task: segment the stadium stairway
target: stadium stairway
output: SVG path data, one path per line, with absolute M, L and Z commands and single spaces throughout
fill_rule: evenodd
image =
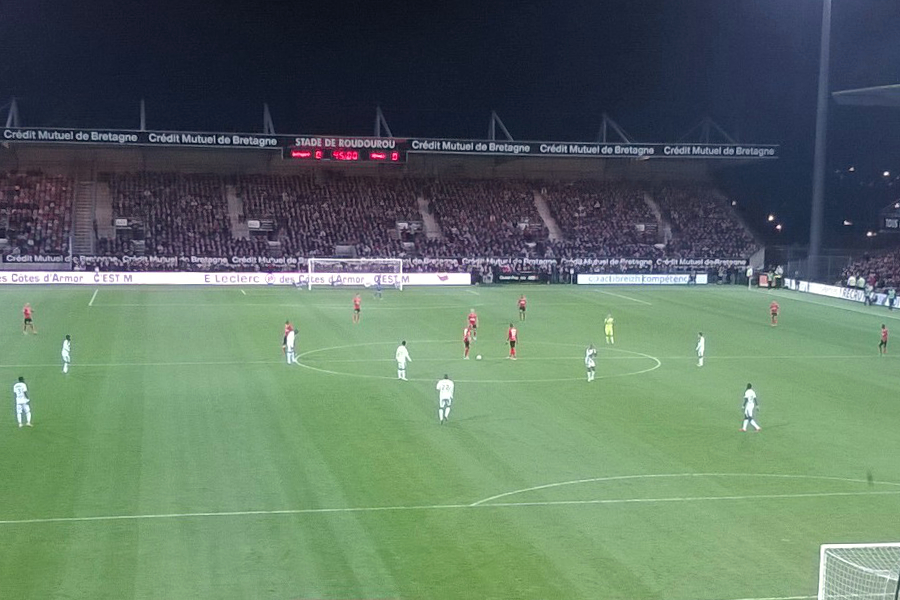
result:
M 547 228 L 550 241 L 558 241 L 563 239 L 562 231 L 552 214 L 550 210 L 546 199 L 544 195 L 538 191 L 534 191 L 533 194 L 535 206 L 544 224 Z
M 93 255 L 94 243 L 94 205 L 96 194 L 96 183 L 92 181 L 79 181 L 76 185 L 73 210 L 73 227 L 72 250 L 74 255 Z
M 115 239 L 116 233 L 112 204 L 112 198 L 108 182 L 96 182 L 94 189 L 94 218 L 97 223 L 96 239 L 102 238 Z
M 233 239 L 244 239 L 249 238 L 249 228 L 245 220 L 242 220 L 243 211 L 243 202 L 233 185 L 227 185 L 225 190 L 232 235 Z
M 658 226 L 658 230 L 661 234 L 661 243 L 668 244 L 671 240 L 673 236 L 671 223 L 667 220 L 655 199 L 648 193 L 644 193 L 643 197 L 645 202 L 655 217 Z
M 429 211 L 428 204 L 428 200 L 422 196 L 417 196 L 417 203 L 419 211 L 422 217 L 426 238 L 430 240 L 438 240 L 443 239 L 442 230 L 433 213 Z

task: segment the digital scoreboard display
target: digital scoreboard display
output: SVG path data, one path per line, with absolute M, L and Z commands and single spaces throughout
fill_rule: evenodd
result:
M 405 153 L 398 150 L 362 149 L 342 149 L 314 147 L 293 146 L 284 149 L 284 158 L 293 160 L 306 161 L 328 161 L 350 163 L 364 162 L 369 163 L 391 163 L 395 164 L 405 162 Z

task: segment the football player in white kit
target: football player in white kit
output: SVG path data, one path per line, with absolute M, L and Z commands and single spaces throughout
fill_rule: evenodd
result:
M 454 383 L 446 373 L 443 379 L 437 382 L 436 388 L 439 392 L 439 416 L 440 424 L 444 424 L 449 419 L 449 415 L 453 399 L 454 389 Z
M 24 381 L 24 377 L 20 376 L 17 383 L 13 387 L 13 391 L 16 404 L 16 415 L 19 428 L 23 427 L 23 414 L 25 418 L 25 425 L 32 428 L 30 402 L 27 386 Z
M 743 404 L 744 420 L 740 432 L 746 432 L 748 424 L 753 426 L 757 432 L 761 430 L 754 417 L 754 412 L 759 409 L 759 404 L 757 396 L 750 383 L 748 383 L 744 396 Z
M 295 340 L 296 332 L 292 327 L 285 335 L 285 352 L 287 364 L 292 364 L 296 362 L 295 351 Z
M 702 333 L 703 332 L 699 332 L 696 346 L 696 350 L 698 359 L 697 367 L 702 367 L 703 365 L 705 350 L 705 339 Z
M 406 347 L 406 341 L 404 340 L 396 350 L 395 357 L 397 364 L 397 374 L 399 380 L 408 381 L 406 374 L 406 364 L 412 360 Z
M 63 373 L 68 373 L 69 367 L 71 360 L 70 356 L 71 348 L 71 340 L 70 335 L 66 335 L 64 340 L 62 346 L 61 354 L 63 363 Z
M 596 348 L 591 344 L 586 350 L 585 358 L 584 360 L 587 371 L 587 381 L 590 382 L 595 379 L 595 358 L 597 354 Z

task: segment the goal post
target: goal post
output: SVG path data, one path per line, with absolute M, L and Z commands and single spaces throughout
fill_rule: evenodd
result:
M 825 544 L 820 547 L 820 554 L 818 600 L 900 600 L 900 542 L 894 543 L 843 544 Z
M 403 259 L 395 258 L 309 258 L 307 262 L 307 285 L 310 290 L 315 286 L 325 285 L 330 286 L 359 286 L 370 287 L 380 285 L 384 288 L 390 288 L 403 289 Z

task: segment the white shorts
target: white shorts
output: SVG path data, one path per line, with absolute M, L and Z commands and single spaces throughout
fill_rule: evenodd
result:
M 63 351 L 61 354 L 63 362 L 70 362 L 70 353 L 68 352 Z
M 439 402 L 439 407 L 443 409 L 452 405 L 452 398 L 441 398 Z
M 397 365 L 398 370 L 405 370 L 406 368 L 406 362 L 398 362 Z
M 25 406 L 29 404 L 29 400 L 19 401 L 17 400 L 16 404 L 17 408 L 21 406 Z
M 288 345 L 287 347 L 286 345 L 286 352 L 289 353 L 294 353 L 294 346 L 292 346 Z
M 704 354 L 704 352 L 702 351 L 697 351 L 697 354 L 698 358 L 703 358 Z
M 588 369 L 592 369 L 595 368 L 595 361 L 592 359 L 588 361 L 586 361 L 586 366 Z

